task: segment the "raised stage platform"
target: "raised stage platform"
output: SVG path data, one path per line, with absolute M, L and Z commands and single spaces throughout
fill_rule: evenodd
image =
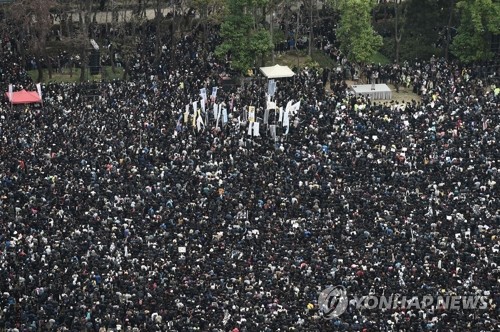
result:
M 356 96 L 361 96 L 370 97 L 371 100 L 387 100 L 392 98 L 392 93 L 390 88 L 385 84 L 374 84 L 376 85 L 368 84 L 362 85 L 352 85 L 351 88 L 354 91 Z M 372 89 L 374 85 L 374 91 Z

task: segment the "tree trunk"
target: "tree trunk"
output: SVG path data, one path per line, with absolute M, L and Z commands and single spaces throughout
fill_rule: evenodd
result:
M 272 65 L 276 64 L 275 63 L 275 49 L 274 32 L 274 5 L 273 0 L 271 0 L 270 9 L 270 34 L 272 49 Z
M 394 17 L 395 23 L 395 59 L 397 64 L 399 64 L 400 58 L 400 46 L 404 29 L 399 27 L 399 22 L 400 18 L 399 11 L 401 5 L 395 2 L 394 4 L 395 18 Z M 403 20 L 406 16 L 406 6 L 403 15 Z
M 310 26 L 308 46 L 308 54 L 311 58 L 312 54 L 312 50 L 313 36 L 313 1 L 315 0 L 310 0 Z
M 446 33 L 445 52 L 445 59 L 448 60 L 449 58 L 449 47 L 451 40 L 451 25 L 453 18 L 454 9 L 455 5 L 455 0 L 450 0 L 450 5 L 448 23 L 447 22 Z
M 43 82 L 44 77 L 43 72 L 42 64 L 39 56 L 36 56 L 37 71 L 38 71 L 37 83 L 39 82 Z
M 85 46 L 82 46 L 81 68 L 80 77 L 80 82 L 84 82 L 86 77 L 86 71 L 88 58 L 87 55 L 87 50 Z
M 112 42 L 111 45 L 109 48 L 110 60 L 112 71 L 113 74 L 116 73 L 116 65 L 114 59 L 114 47 Z
M 128 78 L 129 66 L 128 61 L 123 61 L 123 74 L 122 78 L 125 82 Z
M 47 59 L 48 63 L 47 62 L 48 74 L 48 78 L 51 79 L 52 79 L 53 71 L 52 63 L 52 59 L 46 54 L 45 58 Z
M 161 8 L 161 2 L 162 1 L 158 0 L 156 1 L 155 18 L 155 36 L 156 40 L 155 45 L 155 57 L 154 66 L 157 67 L 160 62 L 161 58 L 161 38 L 162 34 L 160 33 L 161 29 L 161 15 L 162 17 Z

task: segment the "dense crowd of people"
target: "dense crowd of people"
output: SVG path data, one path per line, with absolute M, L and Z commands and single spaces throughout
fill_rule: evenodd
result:
M 317 69 L 298 69 L 294 78 L 278 80 L 274 101 L 280 107 L 300 100 L 300 110 L 290 116 L 289 128 L 283 128 L 283 118 L 273 111 L 266 116 L 268 84 L 259 74 L 241 85 L 218 90 L 214 99 L 209 94 L 227 68 L 214 58 L 212 41 L 203 46 L 193 34 L 178 42 L 176 66 L 169 65 L 170 46 L 165 46 L 165 57 L 155 66 L 149 57 L 139 54 L 128 81 L 93 83 L 52 83 L 43 86 L 43 106 L 11 106 L 5 99 L 0 109 L 0 308 L 0 329 L 11 331 L 499 331 L 499 241 L 500 203 L 497 183 L 500 159 L 499 87 L 488 85 L 476 69 L 438 58 L 394 67 L 399 79 L 419 91 L 421 98 L 401 102 L 372 100 L 351 94 L 342 75 L 326 77 Z M 317 296 L 327 285 L 343 285 L 351 295 L 400 293 L 409 295 L 476 294 L 488 296 L 487 309 L 451 311 L 436 307 L 416 311 L 399 307 L 389 311 L 368 310 L 350 305 L 344 314 L 332 320 L 323 319 Z M 10 48 L 3 47 L 1 80 L 30 89 L 29 79 Z M 209 90 L 202 126 L 197 127 L 192 102 L 200 102 L 201 88 Z M 255 106 L 260 136 L 249 135 L 248 106 Z M 227 108 L 227 122 L 215 119 L 213 103 Z M 147 55 L 155 37 L 141 45 Z M 270 126 L 277 126 L 276 135 L 270 135 Z

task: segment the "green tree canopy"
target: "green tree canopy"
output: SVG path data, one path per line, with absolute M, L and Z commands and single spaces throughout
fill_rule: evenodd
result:
M 371 23 L 371 10 L 373 5 L 371 1 L 363 0 L 343 0 L 340 4 L 340 10 L 341 16 L 340 25 L 337 31 L 337 37 L 340 43 L 340 49 L 347 57 L 351 61 L 359 63 L 367 63 L 383 44 L 382 37 L 375 32 Z
M 258 25 L 254 14 L 256 6 L 263 6 L 263 1 L 247 0 L 227 0 L 226 3 L 227 14 L 221 26 L 221 35 L 223 42 L 216 48 L 216 56 L 223 57 L 229 53 L 231 54 L 232 68 L 242 72 L 246 71 L 253 66 L 258 56 L 263 56 L 269 53 L 272 49 L 272 45 L 269 31 L 265 30 L 264 27 Z
M 493 55 L 490 43 L 492 34 L 500 34 L 500 2 L 491 0 L 461 0 L 456 4 L 460 14 L 460 24 L 458 28 L 458 34 L 454 39 L 451 48 L 454 55 L 464 62 L 473 62 L 471 61 L 490 59 Z

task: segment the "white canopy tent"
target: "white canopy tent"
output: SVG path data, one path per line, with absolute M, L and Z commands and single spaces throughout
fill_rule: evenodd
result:
M 266 76 L 268 79 L 283 78 L 293 77 L 296 74 L 287 66 L 283 66 L 276 64 L 277 65 L 266 67 L 260 67 L 260 70 L 264 76 Z

